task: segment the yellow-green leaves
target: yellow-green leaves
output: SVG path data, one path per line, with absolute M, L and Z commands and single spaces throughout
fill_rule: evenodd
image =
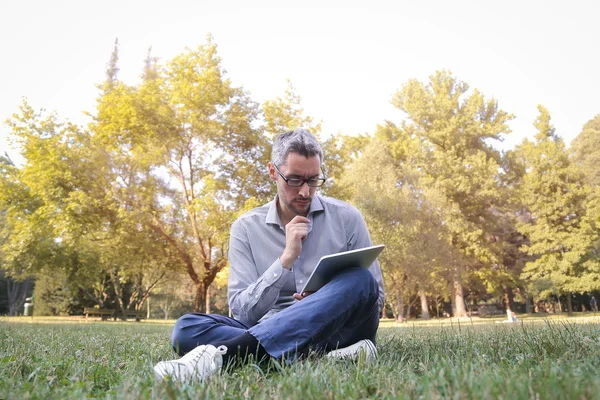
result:
M 596 247 L 598 222 L 593 211 L 593 205 L 598 201 L 596 195 L 585 182 L 583 174 L 570 160 L 563 141 L 555 133 L 555 128 L 551 125 L 549 112 L 543 106 L 538 106 L 539 114 L 534 124 L 538 131 L 534 142 L 524 141 L 516 150 L 524 166 L 525 172 L 520 189 L 522 204 L 531 215 L 519 224 L 519 230 L 528 237 L 530 243 L 522 248 L 533 258 L 523 270 L 523 277 L 533 283 L 537 281 L 551 283 L 551 288 L 543 285 L 532 285 L 542 294 L 580 292 L 599 289 L 600 285 L 596 280 L 589 279 L 590 275 L 599 274 L 597 257 L 593 255 Z
M 314 135 L 318 136 L 320 132 L 320 123 L 315 124 L 312 118 L 304 115 L 304 111 L 301 104 L 301 99 L 290 81 L 288 80 L 286 89 L 283 97 L 278 97 L 274 100 L 268 100 L 263 103 L 263 108 L 265 123 L 265 129 L 266 133 L 270 139 L 274 139 L 278 135 L 284 132 L 303 127 L 310 130 Z
M 584 125 L 581 132 L 571 143 L 570 151 L 576 164 L 584 174 L 587 183 L 596 187 L 600 186 L 600 113 Z

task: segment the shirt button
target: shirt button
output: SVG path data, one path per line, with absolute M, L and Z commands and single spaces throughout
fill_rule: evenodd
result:
M 303 280 L 301 280 L 298 282 L 302 284 L 303 282 Z
M 255 295 L 255 297 L 257 300 L 259 296 L 257 295 Z
M 277 273 L 273 273 L 273 276 L 276 277 L 279 275 Z

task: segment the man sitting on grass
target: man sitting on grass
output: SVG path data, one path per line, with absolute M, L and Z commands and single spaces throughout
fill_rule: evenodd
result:
M 271 178 L 277 184 L 277 195 L 272 202 L 245 213 L 232 225 L 229 254 L 229 304 L 235 319 L 220 315 L 194 313 L 186 314 L 176 322 L 172 335 L 172 346 L 182 359 L 160 362 L 153 368 L 158 378 L 170 377 L 179 381 L 201 380 L 219 372 L 223 366 L 233 361 L 260 360 L 270 357 L 290 363 L 312 352 L 330 357 L 356 357 L 363 352 L 368 361 L 376 357 L 375 339 L 384 298 L 382 275 L 377 261 L 369 269 L 351 268 L 340 273 L 315 293 L 297 293 L 304 285 L 322 256 L 372 245 L 364 220 L 356 208 L 344 202 L 316 195 L 316 190 L 327 180 L 322 174 L 323 150 L 312 134 L 303 128 L 280 135 L 275 141 L 268 169 Z

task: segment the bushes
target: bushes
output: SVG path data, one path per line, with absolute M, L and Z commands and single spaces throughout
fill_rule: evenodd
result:
M 34 315 L 39 316 L 52 316 L 69 314 L 72 308 L 77 302 L 69 287 L 66 276 L 62 272 L 57 270 L 46 274 L 39 274 L 37 278 L 34 293 Z

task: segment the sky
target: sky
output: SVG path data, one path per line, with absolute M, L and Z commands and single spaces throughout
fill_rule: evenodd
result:
M 410 79 L 425 81 L 437 70 L 446 69 L 490 98 L 498 100 L 500 109 L 516 115 L 510 126 L 512 131 L 497 148 L 509 149 L 536 133 L 533 124 L 539 103 L 549 109 L 557 133 L 568 143 L 581 131 L 582 125 L 600 112 L 600 2 L 594 1 L 358 1 L 168 1 L 22 1 L 0 2 L 0 154 L 7 150 L 18 163 L 19 158 L 6 141 L 10 129 L 3 122 L 16 111 L 24 96 L 33 108 L 56 112 L 62 118 L 80 124 L 88 123 L 84 111 L 93 111 L 99 92 L 96 85 L 104 80 L 106 67 L 115 39 L 119 40 L 119 79 L 129 84 L 138 83 L 148 48 L 164 62 L 190 48 L 195 48 L 205 42 L 207 34 L 212 34 L 228 76 L 235 85 L 244 87 L 255 101 L 260 102 L 282 96 L 289 78 L 301 97 L 306 114 L 322 122 L 322 135 L 372 133 L 378 123 L 388 120 L 398 123 L 405 117 L 389 103 L 393 95 Z

